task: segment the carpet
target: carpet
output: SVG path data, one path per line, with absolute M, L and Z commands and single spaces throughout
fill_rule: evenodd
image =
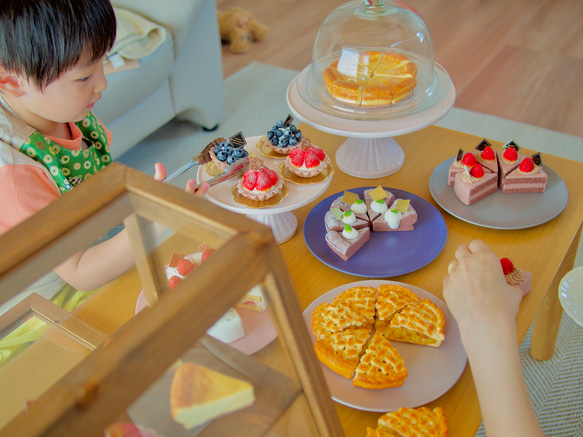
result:
M 152 175 L 155 162 L 163 162 L 169 173 L 180 167 L 190 158 L 194 156 L 210 141 L 220 136 L 228 137 L 240 131 L 246 136 L 261 135 L 269 129 L 276 120 L 285 118 L 289 112 L 285 96 L 288 84 L 298 72 L 259 63 L 252 63 L 225 81 L 225 118 L 216 131 L 207 132 L 189 123 L 178 120 L 172 121 L 126 152 L 117 159 L 120 163 Z M 554 355 L 549 361 L 539 362 L 529 356 L 531 332 L 528 332 L 520 348 L 523 370 L 532 401 L 546 435 L 560 437 L 583 436 L 583 329 L 565 315 L 562 319 Z M 576 137 L 521 123 L 511 121 L 454 107 L 437 125 L 505 143 L 512 139 L 527 148 L 583 162 L 583 138 Z M 182 188 L 186 179 L 195 175 L 193 171 L 176 179 L 173 184 Z M 579 245 L 576 266 L 583 265 L 583 244 Z M 484 436 L 484 430 L 480 427 L 476 436 Z

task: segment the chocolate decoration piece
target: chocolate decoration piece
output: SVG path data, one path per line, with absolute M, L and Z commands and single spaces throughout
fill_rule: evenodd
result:
M 503 146 L 504 149 L 513 148 L 515 148 L 517 151 L 520 150 L 520 146 L 514 141 L 516 140 L 511 140 Z
M 491 147 L 492 145 L 488 140 L 484 139 L 482 139 L 482 141 L 474 148 L 479 151 L 483 151 L 486 147 Z
M 283 127 L 287 127 L 291 125 L 293 123 L 294 119 L 292 115 L 290 114 L 288 114 L 288 115 L 284 121 L 283 123 Z
M 458 148 L 458 152 L 457 154 L 456 161 L 460 162 L 463 158 L 464 154 L 463 150 L 460 148 Z
M 229 142 L 233 148 L 240 148 L 244 147 L 247 143 L 245 138 L 242 132 L 241 131 L 229 138 Z
M 543 165 L 542 161 L 542 157 L 540 152 L 533 154 L 531 158 L 532 158 L 534 164 L 538 166 L 542 166 Z

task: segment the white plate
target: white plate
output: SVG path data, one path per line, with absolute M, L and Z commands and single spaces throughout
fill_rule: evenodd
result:
M 463 204 L 454 193 L 453 188 L 447 184 L 450 164 L 454 158 L 450 158 L 440 164 L 431 175 L 429 187 L 431 194 L 440 207 L 452 215 L 466 222 L 488 228 L 509 230 L 530 228 L 550 221 L 563 211 L 568 201 L 568 191 L 564 182 L 556 172 L 547 166 L 543 167 L 548 176 L 547 185 L 544 193 L 508 194 L 503 194 L 501 189 L 470 206 Z
M 250 208 L 235 201 L 231 189 L 239 180 L 229 180 L 211 187 L 205 196 L 210 202 L 236 213 L 247 214 L 259 214 L 263 215 L 272 214 L 277 214 L 292 211 L 301 207 L 313 201 L 325 191 L 332 181 L 333 175 L 331 175 L 321 183 L 313 184 L 299 185 L 289 181 L 285 181 L 289 193 L 278 205 L 257 209 Z M 263 156 L 256 146 L 262 136 L 260 136 L 246 138 L 247 143 L 244 148 L 250 153 L 262 159 L 266 166 L 280 174 L 279 166 L 283 160 L 280 158 L 274 158 Z M 197 173 L 197 181 L 201 183 L 213 178 L 206 173 L 205 166 L 199 166 Z
M 575 322 L 581 326 L 583 326 L 583 266 L 582 266 L 570 271 L 563 277 L 559 286 L 559 298 L 564 310 Z
M 302 314 L 313 342 L 316 340 L 311 327 L 311 316 L 315 307 L 324 302 L 329 302 L 344 290 L 357 286 L 368 286 L 377 287 L 381 284 L 394 284 L 406 287 L 421 298 L 428 298 L 444 311 L 446 319 L 445 332 L 446 338 L 441 347 L 436 348 L 399 342 L 391 342 L 404 359 L 409 375 L 403 385 L 399 387 L 376 390 L 355 387 L 350 380 L 338 375 L 322 364 L 321 366 L 330 392 L 334 400 L 344 405 L 357 409 L 376 412 L 387 412 L 396 410 L 401 407 L 414 408 L 431 402 L 445 393 L 456 383 L 466 366 L 467 356 L 462 344 L 457 323 L 444 302 L 429 292 L 414 286 L 394 281 L 378 280 L 369 280 L 350 283 L 328 291 L 311 303 Z

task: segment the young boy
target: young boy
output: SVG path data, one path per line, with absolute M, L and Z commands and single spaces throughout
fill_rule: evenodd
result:
M 0 236 L 110 163 L 111 134 L 90 111 L 107 86 L 103 68 L 104 57 L 115 41 L 116 23 L 114 11 L 109 0 L 0 0 Z M 55 272 L 69 284 L 79 290 L 93 290 L 125 272 L 134 262 L 127 234 L 123 231 L 113 238 L 80 252 L 56 268 Z M 166 172 L 162 164 L 157 164 L 155 178 L 163 181 Z M 194 180 L 187 182 L 186 191 L 194 192 Z M 206 183 L 196 194 L 202 196 L 209 187 Z

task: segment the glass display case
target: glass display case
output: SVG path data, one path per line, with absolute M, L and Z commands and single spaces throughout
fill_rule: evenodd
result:
M 254 435 L 287 436 L 333 436 L 344 435 L 317 360 L 283 259 L 270 228 L 115 163 L 0 238 L 4 251 L 0 255 L 0 382 L 0 428 L 6 436 L 101 436 L 136 427 L 158 436 Z M 95 291 L 82 292 L 64 284 L 53 294 L 38 286 L 54 280 L 53 270 L 78 252 L 113 238 L 128 238 L 136 265 Z
M 418 12 L 401 1 L 385 0 L 354 0 L 341 5 L 329 14 L 320 27 L 313 46 L 312 61 L 288 86 L 287 99 L 292 113 L 301 120 L 325 132 L 348 137 L 336 154 L 337 165 L 344 173 L 361 178 L 377 178 L 392 174 L 404 164 L 404 151 L 391 137 L 413 132 L 433 124 L 444 116 L 451 108 L 455 99 L 455 89 L 446 70 L 435 61 L 431 36 L 426 24 Z

